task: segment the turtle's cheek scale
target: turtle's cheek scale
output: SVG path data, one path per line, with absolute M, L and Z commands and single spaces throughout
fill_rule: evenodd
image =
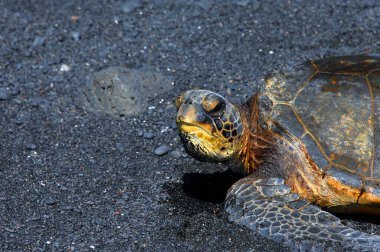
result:
M 213 127 L 217 132 L 218 130 L 219 135 L 227 140 L 231 143 L 232 142 L 238 137 L 242 135 L 243 128 L 241 118 L 239 112 L 232 106 L 227 106 L 226 110 L 222 115 L 215 117 L 210 117 L 213 123 Z

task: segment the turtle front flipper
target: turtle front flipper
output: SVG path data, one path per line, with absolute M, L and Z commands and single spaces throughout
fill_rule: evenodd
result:
M 251 229 L 256 231 L 265 237 L 269 238 L 279 243 L 281 242 L 286 243 L 293 251 L 323 251 L 333 246 L 343 247 L 351 251 L 380 251 L 380 236 L 366 234 L 345 226 L 340 222 L 339 218 L 304 200 L 297 194 L 293 194 L 282 178 L 257 179 L 252 176 L 249 176 L 240 180 L 233 185 L 228 192 L 225 205 L 226 210 L 229 214 L 229 220 L 246 226 Z

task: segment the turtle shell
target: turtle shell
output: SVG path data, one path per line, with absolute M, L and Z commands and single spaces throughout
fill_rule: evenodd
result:
M 319 169 L 337 180 L 356 188 L 363 188 L 364 184 L 380 192 L 380 107 L 380 56 L 357 55 L 313 60 L 286 70 L 273 73 L 266 77 L 264 89 L 260 98 L 260 115 L 263 126 L 286 137 L 291 142 L 305 147 L 308 154 Z

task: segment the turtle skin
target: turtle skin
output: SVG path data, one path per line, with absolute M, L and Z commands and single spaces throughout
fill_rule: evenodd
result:
M 279 161 L 283 163 L 294 164 L 294 174 L 299 174 L 292 179 L 292 168 L 286 175 L 273 168 L 273 162 L 264 162 L 256 168 L 258 174 L 254 173 L 235 183 L 227 193 L 225 206 L 230 220 L 244 225 L 278 242 L 286 242 L 294 251 L 328 251 L 331 245 L 338 245 L 350 251 L 380 251 L 380 237 L 356 231 L 343 225 L 337 217 L 324 210 L 320 206 L 336 211 L 380 214 L 380 99 L 379 95 L 380 85 L 380 56 L 356 55 L 329 58 L 314 60 L 271 74 L 266 77 L 258 98 L 258 123 L 262 128 L 279 136 L 292 147 L 301 148 L 309 161 L 313 170 L 296 165 L 297 158 Z M 311 185 L 306 191 L 317 191 L 322 197 L 313 199 L 302 193 L 302 188 Z M 279 153 L 274 153 L 272 159 L 279 158 Z M 299 183 L 300 178 L 304 179 L 303 183 Z M 299 175 L 302 169 L 306 170 Z
M 225 209 L 229 215 L 228 220 L 243 225 L 267 238 L 271 239 L 278 243 L 284 243 L 293 251 L 380 251 L 380 236 L 376 235 L 372 235 L 355 230 L 342 224 L 339 218 L 304 199 L 292 192 L 289 186 L 285 184 L 284 179 L 274 177 L 266 179 L 259 179 L 249 176 L 238 181 L 229 190 L 225 202 Z

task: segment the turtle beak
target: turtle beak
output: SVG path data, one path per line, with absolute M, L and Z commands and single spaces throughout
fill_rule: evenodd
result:
M 182 123 L 196 123 L 197 113 L 196 108 L 195 110 L 194 106 L 190 106 L 185 104 L 183 104 L 178 108 L 178 112 L 176 117 L 176 121 L 177 125 L 180 125 Z
M 183 124 L 203 125 L 207 124 L 207 118 L 204 114 L 202 109 L 197 107 L 193 104 L 191 105 L 187 104 L 183 104 L 179 107 L 177 115 L 176 120 L 177 125 L 180 126 Z

